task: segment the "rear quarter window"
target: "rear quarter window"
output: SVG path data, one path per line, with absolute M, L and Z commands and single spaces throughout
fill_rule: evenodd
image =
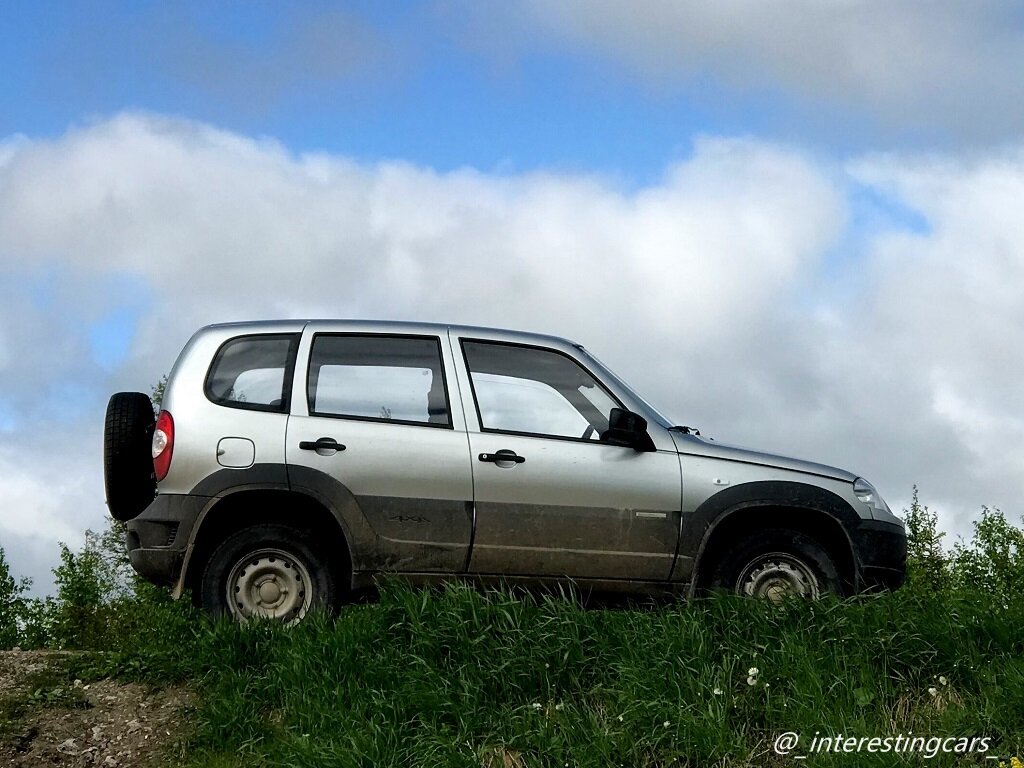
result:
M 284 413 L 288 410 L 291 391 L 291 381 L 299 338 L 298 334 L 262 334 L 236 337 L 225 342 L 216 353 L 206 379 L 205 392 L 208 399 L 219 405 L 242 409 Z

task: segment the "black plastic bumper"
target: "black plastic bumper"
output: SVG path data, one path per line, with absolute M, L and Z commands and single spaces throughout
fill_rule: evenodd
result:
M 887 522 L 865 520 L 851 533 L 854 546 L 860 566 L 860 574 L 864 589 L 896 589 L 904 583 L 906 576 L 907 550 L 907 540 L 905 530 L 901 525 Z
M 130 561 L 134 569 L 147 580 L 163 585 L 173 584 L 178 578 L 194 525 L 202 509 L 209 500 L 203 497 L 180 495 L 159 495 L 139 516 L 127 523 L 126 542 Z

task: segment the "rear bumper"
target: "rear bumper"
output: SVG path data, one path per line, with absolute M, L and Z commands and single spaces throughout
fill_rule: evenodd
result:
M 904 583 L 906 576 L 907 550 L 907 540 L 905 530 L 902 525 L 879 521 L 864 520 L 851 534 L 852 542 L 858 559 L 862 588 L 867 590 L 878 589 L 896 589 Z
M 162 585 L 172 585 L 178 580 L 192 531 L 202 509 L 208 500 L 203 497 L 183 495 L 158 495 L 150 505 L 137 517 L 127 523 L 126 543 L 131 564 L 138 573 L 151 582 Z

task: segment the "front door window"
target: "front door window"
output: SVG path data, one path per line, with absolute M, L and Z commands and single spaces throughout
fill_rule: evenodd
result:
M 550 349 L 466 340 L 463 345 L 481 425 L 484 431 L 563 438 L 597 440 L 607 428 L 611 409 L 620 405 L 588 371 L 569 357 Z

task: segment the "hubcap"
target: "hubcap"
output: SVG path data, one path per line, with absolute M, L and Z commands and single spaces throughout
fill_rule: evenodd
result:
M 788 597 L 801 597 L 815 599 L 821 594 L 817 577 L 807 564 L 792 555 L 781 553 L 771 553 L 760 556 L 746 566 L 737 580 L 736 591 L 742 595 L 768 599 L 772 602 L 778 602 Z
M 234 619 L 245 621 L 255 617 L 276 619 L 289 623 L 296 622 L 306 614 L 312 601 L 312 585 L 307 567 L 293 555 L 278 549 L 268 548 L 253 552 L 240 559 L 232 568 L 227 579 L 227 601 Z

